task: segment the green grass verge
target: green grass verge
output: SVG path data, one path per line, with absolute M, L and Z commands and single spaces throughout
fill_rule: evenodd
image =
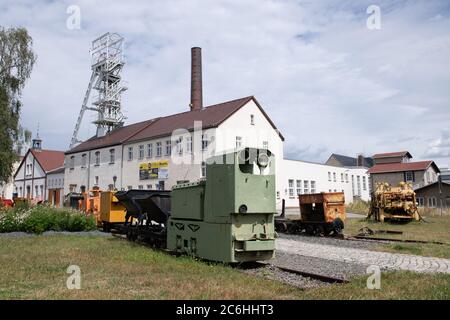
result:
M 427 241 L 433 241 L 447 243 L 448 245 L 412 243 L 394 243 L 379 246 L 376 250 L 392 252 L 413 254 L 445 258 L 450 259 L 450 216 L 429 216 L 425 218 L 426 222 L 416 221 L 401 224 L 388 222 L 382 223 L 364 219 L 346 219 L 344 233 L 348 235 L 357 235 L 360 228 L 367 227 L 373 230 L 394 230 L 404 232 L 400 235 L 384 234 L 377 234 L 373 237 L 391 238 L 394 239 L 404 239 Z
M 365 277 L 358 278 L 348 284 L 328 286 L 305 291 L 277 282 L 245 274 L 225 265 L 197 261 L 187 257 L 177 257 L 137 244 L 120 239 L 89 236 L 33 236 L 18 238 L 0 237 L 0 262 L 2 269 L 0 276 L 0 299 L 411 299 L 449 299 L 450 275 L 421 275 L 410 273 L 395 273 L 382 276 L 382 290 L 368 290 L 365 285 Z M 81 269 L 81 290 L 69 290 L 65 287 L 68 275 L 66 271 L 69 265 L 78 265 Z

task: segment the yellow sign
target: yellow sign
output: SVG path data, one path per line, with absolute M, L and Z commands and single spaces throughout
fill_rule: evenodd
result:
M 155 179 L 167 179 L 168 177 L 168 168 L 169 164 L 168 160 L 160 160 L 162 161 L 158 161 L 146 163 L 141 163 L 139 166 L 139 174 L 140 180 Z

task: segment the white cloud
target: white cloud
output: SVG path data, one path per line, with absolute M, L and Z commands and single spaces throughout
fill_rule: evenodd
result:
M 2 25 L 22 25 L 27 27 L 34 38 L 38 62 L 24 93 L 23 123 L 34 131 L 39 120 L 46 147 L 63 149 L 68 146 L 90 74 L 89 47 L 92 40 L 106 31 L 118 32 L 126 38 L 127 63 L 123 75 L 129 84 L 129 89 L 124 95 L 124 106 L 129 122 L 187 110 L 189 101 L 190 46 L 203 47 L 204 87 L 205 105 L 254 94 L 286 137 L 286 152 L 289 156 L 324 162 L 332 151 L 351 155 L 408 149 L 415 156 L 425 155 L 430 140 L 439 136 L 439 128 L 449 128 L 450 78 L 450 32 L 449 6 L 447 1 L 419 2 L 378 1 L 381 11 L 381 30 L 371 31 L 366 28 L 368 1 L 316 1 L 300 3 L 288 0 L 210 1 L 95 1 L 82 0 L 77 2 L 81 9 L 81 30 L 66 29 L 66 8 L 74 2 L 10 0 L 0 3 L 0 20 Z M 81 131 L 84 138 L 94 133 L 94 128 L 85 121 Z M 449 155 L 437 161 L 449 161 Z

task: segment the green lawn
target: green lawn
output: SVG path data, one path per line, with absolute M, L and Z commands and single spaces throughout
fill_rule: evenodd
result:
M 435 241 L 449 244 L 447 245 L 412 243 L 404 243 L 398 242 L 379 246 L 376 250 L 430 256 L 446 258 L 450 259 L 450 216 L 429 216 L 424 218 L 426 222 L 418 221 L 414 221 L 402 224 L 386 222 L 382 223 L 364 219 L 346 219 L 344 233 L 347 235 L 357 235 L 360 228 L 367 227 L 373 230 L 394 230 L 404 232 L 400 235 L 384 234 L 373 235 L 375 237 L 389 238 L 396 239 L 408 239 L 412 240 Z
M 365 277 L 359 278 L 348 284 L 327 286 L 322 288 L 304 291 L 281 283 L 256 277 L 243 273 L 228 266 L 197 261 L 187 257 L 177 257 L 137 244 L 116 238 L 69 236 L 33 236 L 21 238 L 0 237 L 0 262 L 2 269 L 0 276 L 0 299 L 328 299 L 364 299 L 381 298 L 406 299 L 410 298 L 427 299 L 449 299 L 450 275 L 420 275 L 408 273 L 397 273 L 382 276 L 382 290 L 370 290 L 365 287 Z M 81 290 L 70 290 L 66 289 L 67 267 L 73 264 L 81 268 Z

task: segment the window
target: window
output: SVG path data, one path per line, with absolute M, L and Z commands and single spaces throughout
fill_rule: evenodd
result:
M 161 142 L 157 142 L 156 145 L 156 157 L 161 157 L 162 155 L 162 144 Z
M 70 159 L 69 166 L 70 170 L 73 170 L 75 165 L 75 156 L 71 156 Z
M 35 197 L 38 197 L 39 193 L 38 192 L 38 185 L 36 185 L 35 188 Z
M 147 145 L 147 158 L 151 158 L 153 155 L 153 145 L 154 144 L 150 143 L 148 144 Z
M 82 185 L 80 187 L 80 192 L 83 193 L 86 191 L 86 186 Z
M 331 181 L 331 172 L 328 172 L 328 181 Z
M 190 136 L 189 135 L 186 139 L 186 149 L 187 153 L 192 153 L 192 137 Z
M 207 134 L 205 133 L 206 134 L 202 134 L 202 150 L 207 150 L 209 141 L 208 140 Z
M 434 197 L 429 197 L 428 200 L 428 207 L 432 208 L 436 207 L 436 198 Z
M 280 192 L 278 191 L 277 190 L 276 195 L 277 199 L 280 199 Z
M 86 154 L 82 154 L 81 161 L 81 168 L 86 168 L 87 160 L 87 156 Z
M 341 182 L 344 182 L 344 174 L 342 173 L 340 174 L 341 178 Z
M 311 181 L 311 193 L 314 193 L 312 194 L 316 193 L 316 183 L 315 181 Z
M 44 186 L 42 185 L 40 185 L 40 192 L 42 197 L 44 197 Z
M 182 142 L 183 138 L 181 137 L 180 137 L 176 140 L 176 152 L 177 154 L 182 155 L 183 153 L 183 147 Z
M 139 185 L 138 188 L 139 190 L 143 190 L 143 188 L 144 190 L 143 185 Z
M 296 191 L 297 195 L 302 194 L 302 180 L 296 180 Z
M 345 174 L 345 180 L 347 184 L 349 182 L 348 175 L 349 174 Z
M 263 149 L 269 149 L 268 141 L 263 141 Z
M 308 180 L 304 180 L 304 194 L 308 194 L 309 192 L 309 182 Z
M 351 176 L 352 184 L 352 194 L 354 197 L 355 193 L 355 188 L 354 179 L 354 175 Z
M 115 149 L 111 149 L 109 150 L 110 154 L 110 164 L 114 164 L 115 162 Z
M 144 157 L 144 145 L 139 145 L 139 159 L 143 159 Z
M 95 183 L 94 183 L 97 187 L 99 183 L 99 176 L 95 176 Z
M 417 197 L 418 206 L 423 207 L 424 205 L 424 198 L 422 197 Z
M 357 195 L 360 196 L 361 196 L 361 180 L 359 174 L 357 177 Z
M 128 186 L 127 187 L 128 190 L 132 190 L 133 187 L 130 185 Z
M 128 161 L 134 160 L 133 159 L 133 147 L 128 147 Z
M 363 190 L 367 190 L 366 179 L 366 177 L 364 176 L 362 177 L 363 181 Z
M 405 181 L 408 182 L 413 182 L 414 180 L 414 175 L 412 171 L 406 171 L 405 174 Z
M 250 116 L 250 121 L 251 125 L 254 125 L 255 123 L 254 119 L 254 115 L 252 113 Z
M 165 155 L 167 156 L 171 155 L 171 140 L 166 140 L 165 147 Z
M 100 165 L 100 152 L 98 151 L 96 152 L 95 153 L 95 165 L 98 166 Z
M 242 144 L 242 137 L 238 136 L 236 136 L 236 149 L 237 149 L 241 148 Z
M 289 197 L 294 197 L 294 180 L 290 179 L 288 181 Z
M 204 160 L 201 164 L 201 177 L 206 177 L 206 163 Z
M 337 173 L 333 172 L 333 181 L 336 182 L 336 174 Z
M 151 190 L 152 189 L 152 185 L 150 184 L 148 184 L 147 187 L 148 190 Z

